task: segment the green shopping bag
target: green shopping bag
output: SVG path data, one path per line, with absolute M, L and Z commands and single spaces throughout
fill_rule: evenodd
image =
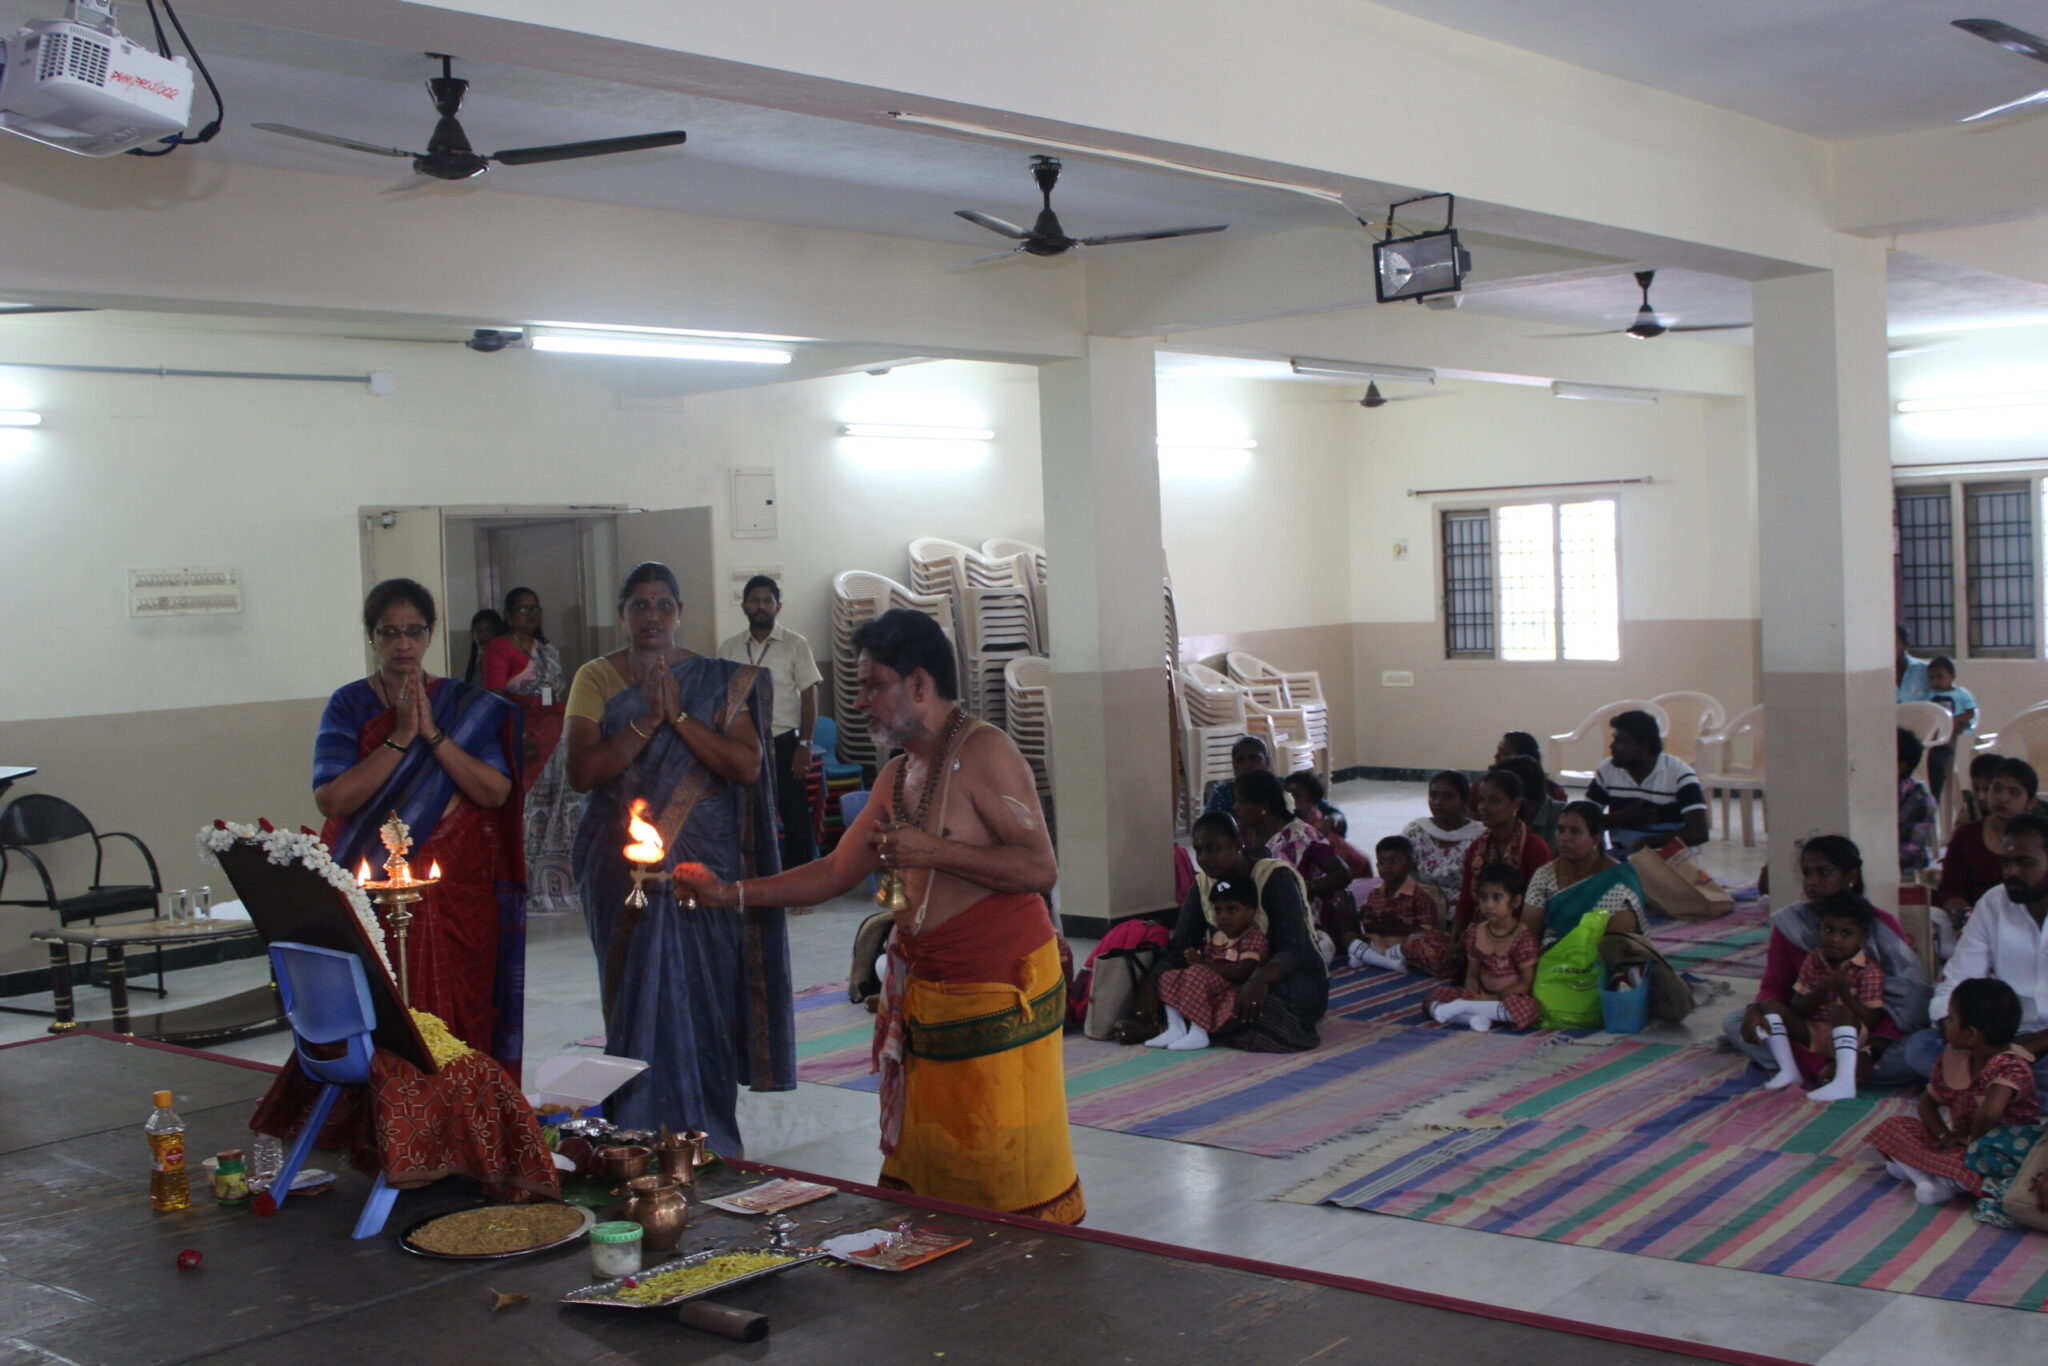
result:
M 1586 912 L 1580 923 L 1543 954 L 1537 966 L 1532 991 L 1541 1009 L 1540 1022 L 1544 1028 L 1599 1028 L 1604 1023 L 1600 995 L 1605 969 L 1599 950 L 1610 917 L 1606 909 Z

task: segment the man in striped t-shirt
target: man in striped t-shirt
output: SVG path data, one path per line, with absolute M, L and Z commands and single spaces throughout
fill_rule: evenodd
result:
M 1638 709 L 1612 716 L 1610 758 L 1598 767 L 1586 798 L 1608 810 L 1608 838 L 1616 851 L 1624 856 L 1642 844 L 1660 845 L 1666 836 L 1677 834 L 1687 845 L 1701 845 L 1709 839 L 1707 802 L 1699 778 L 1688 763 L 1664 752 L 1656 718 Z

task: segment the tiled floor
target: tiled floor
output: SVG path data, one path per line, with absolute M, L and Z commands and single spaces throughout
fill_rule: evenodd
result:
M 1093 1226 L 1188 1246 L 1439 1291 L 1586 1322 L 1615 1325 L 1834 1366 L 1920 1366 L 1949 1361 L 2037 1361 L 2048 1359 L 2048 1316 L 1611 1253 L 1269 1198 L 1368 1146 L 1366 1140 L 1340 1141 L 1296 1157 L 1276 1159 L 1079 1127 L 1072 1130 Z M 752 1156 L 847 1179 L 872 1180 L 878 1164 L 873 1096 L 807 1083 L 789 1095 L 741 1097 L 741 1118 Z M 579 921 L 548 919 L 530 925 L 528 1057 L 547 1057 L 600 1030 L 591 949 Z M 791 922 L 794 978 L 800 986 L 844 979 L 853 930 L 870 908 L 864 899 L 845 899 Z M 1352 782 L 1334 794 L 1351 819 L 1354 842 L 1366 847 L 1422 811 L 1420 788 L 1412 784 Z M 261 965 L 247 961 L 180 973 L 175 997 L 187 1003 L 261 982 Z M 1730 882 L 1753 881 L 1764 851 L 1717 840 L 1703 852 L 1704 865 Z M 1726 1006 L 1704 1004 L 1684 1026 L 1652 1025 L 1662 1038 L 1712 1037 Z M 276 1061 L 289 1050 L 285 1035 L 272 1035 L 223 1049 L 240 1056 Z M 37 1034 L 36 1021 L 0 1016 L 0 1043 Z M 81 1008 L 95 1011 L 104 997 L 88 990 Z

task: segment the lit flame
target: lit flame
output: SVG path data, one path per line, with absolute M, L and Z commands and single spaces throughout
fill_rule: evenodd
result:
M 371 870 L 366 858 L 360 864 L 356 874 L 356 880 L 359 886 L 366 885 L 371 879 Z
M 636 842 L 624 847 L 624 856 L 628 861 L 652 865 L 659 864 L 665 859 L 665 847 L 657 828 L 642 819 L 648 805 L 646 799 L 635 799 L 629 811 L 629 833 Z
M 440 881 L 442 876 L 437 859 L 430 867 L 428 876 L 428 880 L 433 881 Z

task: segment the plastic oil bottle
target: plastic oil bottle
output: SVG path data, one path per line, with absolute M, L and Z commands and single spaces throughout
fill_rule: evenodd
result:
M 186 1126 L 172 1109 L 173 1093 L 167 1089 L 154 1092 L 154 1111 L 144 1129 L 150 1147 L 152 1167 L 150 1197 L 153 1208 L 160 1211 L 184 1210 L 190 1206 L 189 1180 L 186 1165 Z

